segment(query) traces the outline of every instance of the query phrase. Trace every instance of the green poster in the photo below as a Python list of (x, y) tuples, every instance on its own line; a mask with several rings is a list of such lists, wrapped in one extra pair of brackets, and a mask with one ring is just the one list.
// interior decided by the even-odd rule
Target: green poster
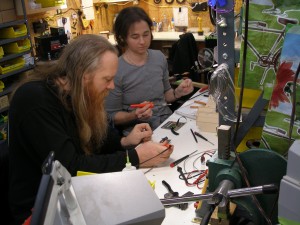
[[(247, 47), (245, 88), (260, 90), (265, 90), (265, 98), (269, 99), (275, 82), (275, 78), (279, 67), (279, 61), (282, 50), (282, 47), (285, 36), (286, 26), (292, 24), (299, 24), (300, 18), (300, 13), (299, 0), (280, 1), (278, 0), (274, 1), (268, 0), (257, 0), (255, 1), (250, 1), (249, 10), (248, 35)], [(243, 53), (244, 31), (243, 29), (241, 48), (241, 60)], [(240, 83), (242, 68), (240, 71), (238, 82)]]
[[(299, 76), (295, 83), (294, 83), (296, 72), (300, 62), (300, 25), (288, 25), (288, 26), (281, 54), (274, 87), (270, 101), (268, 111), (266, 117), (265, 124), (263, 129), (261, 145), (262, 147), (274, 150), (281, 154), (285, 155), (293, 141), (300, 138), (300, 79)], [(291, 122), (291, 117), (293, 106), (293, 98), (294, 94), (293, 92), (296, 87), (295, 112), (294, 121), (292, 125), (291, 140), (292, 140), (291, 144), (289, 141), (289, 134)]]

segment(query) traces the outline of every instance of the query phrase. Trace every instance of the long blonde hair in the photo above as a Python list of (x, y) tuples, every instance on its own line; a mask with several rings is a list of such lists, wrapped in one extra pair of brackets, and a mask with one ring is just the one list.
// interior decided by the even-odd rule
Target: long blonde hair
[[(85, 96), (84, 91), (83, 78), (84, 74), (88, 73), (92, 74), (99, 67), (99, 63), (104, 53), (108, 51), (115, 53), (117, 56), (117, 51), (115, 47), (108, 42), (108, 40), (98, 35), (86, 34), (87, 35), (82, 35), (71, 41), (63, 50), (61, 55), (57, 61), (52, 62), (45, 66), (37, 66), (35, 70), (24, 80), (20, 82), (19, 86), (27, 82), (31, 81), (44, 80), (53, 81), (53, 85), (60, 77), (68, 81), (69, 91), (62, 90), (62, 88), (57, 85), (58, 91), (58, 96), (64, 106), (69, 110), (73, 110), (75, 116), (77, 121), (78, 129), (82, 147), (87, 154), (91, 153), (93, 150), (90, 143), (93, 135), (93, 132), (88, 120), (88, 105)], [(106, 130), (102, 132), (106, 135)]]

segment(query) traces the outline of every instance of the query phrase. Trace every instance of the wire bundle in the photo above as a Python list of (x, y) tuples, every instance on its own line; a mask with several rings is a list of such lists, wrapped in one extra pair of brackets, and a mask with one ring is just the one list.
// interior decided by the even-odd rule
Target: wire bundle
[[(200, 153), (194, 154), (190, 157), (185, 160), (183, 165), (183, 169), (179, 167), (177, 167), (178, 172), (180, 173), (179, 178), (179, 179), (184, 180), (186, 184), (188, 187), (197, 186), (198, 189), (202, 189), (203, 188), (199, 186), (205, 181), (205, 179), (208, 173), (208, 170), (206, 169), (201, 169), (201, 166), (200, 167), (200, 168), (195, 165), (200, 163), (202, 165), (206, 160), (205, 156), (212, 157), (213, 153), (214, 155), (215, 150), (207, 150), (207, 151)], [(198, 156), (194, 159), (193, 164), (193, 166), (194, 170), (190, 171), (186, 171), (186, 161), (189, 159), (196, 156)]]

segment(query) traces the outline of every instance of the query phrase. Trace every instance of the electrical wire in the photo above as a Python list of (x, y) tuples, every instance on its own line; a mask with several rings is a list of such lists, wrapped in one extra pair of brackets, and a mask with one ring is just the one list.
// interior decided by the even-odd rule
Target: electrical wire
[(157, 157), (165, 152), (170, 149), (172, 145), (168, 145), (170, 146), (168, 147), (164, 150), (158, 154), (140, 163), (136, 165), (136, 167), (141, 165)]
[[(299, 62), (294, 78), (293, 83), (292, 100), (292, 110), (290, 118), (289, 135), (289, 143), (291, 147), (292, 141), (292, 133), (295, 119), (296, 107), (296, 91), (297, 81), (299, 74), (300, 68), (300, 64)], [(287, 155), (288, 152), (287, 150), (287, 153), (283, 154), (286, 155)]]
[(213, 212), (214, 212), (215, 209), (217, 205), (213, 204), (214, 205), (210, 205), (210, 207), (208, 213), (205, 214), (201, 221), (201, 224), (199, 225), (208, 225)]
[[(194, 154), (185, 160), (184, 159), (183, 167), (182, 171), (179, 176), (179, 179), (184, 180), (187, 186), (190, 187), (195, 186), (199, 189), (202, 189), (202, 187), (200, 187), (200, 183), (201, 184), (204, 182), (207, 175), (208, 171), (207, 169), (200, 169), (195, 166), (195, 164), (200, 162), (202, 164), (204, 160), (205, 163), (205, 155), (212, 157), (212, 156), (215, 151), (216, 150), (207, 150), (207, 151), (200, 153), (198, 153)], [(187, 160), (194, 157), (194, 159), (193, 164), (194, 170), (190, 171), (187, 171), (186, 168), (186, 164)], [(192, 181), (189, 181), (194, 178), (196, 178)], [(197, 155), (199, 156), (195, 158), (196, 155), (197, 156)]]

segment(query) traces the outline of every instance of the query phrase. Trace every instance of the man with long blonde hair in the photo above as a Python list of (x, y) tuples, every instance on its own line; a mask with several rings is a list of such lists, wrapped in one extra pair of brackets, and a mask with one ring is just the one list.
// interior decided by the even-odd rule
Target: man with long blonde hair
[(163, 162), (168, 159), (173, 150), (172, 146), (167, 150), (163, 144), (150, 141), (153, 132), (148, 124), (138, 124), (127, 137), (121, 137), (108, 125), (106, 113), (104, 107), (104, 99), (110, 90), (114, 88), (114, 78), (118, 65), (118, 58), (116, 49), (105, 39), (96, 35), (82, 35), (66, 46), (59, 60), (41, 68), (37, 67), (35, 71), (19, 85), (13, 95), (9, 112), (9, 143), (10, 165), (10, 205), (17, 224), (22, 223), (31, 213), (42, 174), (41, 166), (50, 151), (55, 151), (55, 160), (60, 161), (73, 177), (77, 171), (86, 171), (98, 173), (120, 171), (126, 166), (126, 148), (132, 165), (139, 167), (150, 167)]

